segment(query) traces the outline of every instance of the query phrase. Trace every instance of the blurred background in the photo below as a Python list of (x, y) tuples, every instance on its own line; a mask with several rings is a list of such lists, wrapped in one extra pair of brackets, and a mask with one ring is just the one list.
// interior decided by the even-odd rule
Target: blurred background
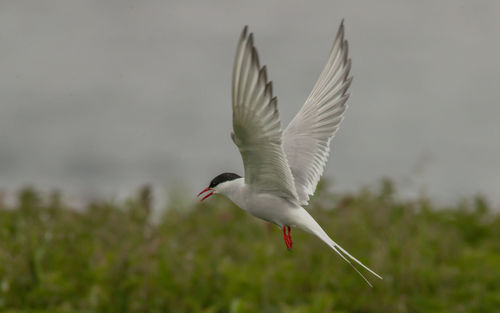
[[(4, 0), (0, 2), (0, 311), (9, 313), (138, 312), (303, 312), (497, 312), (500, 305), (500, 143), (500, 109), (498, 93), (500, 79), (500, 1), (190, 1), (66, 0), (24, 1)], [(200, 203), (194, 197), (215, 175), (227, 171), (243, 174), (240, 155), (230, 139), (231, 117), (230, 89), (233, 58), (239, 34), (246, 23), (254, 33), (262, 64), (267, 64), (285, 126), (303, 104), (320, 72), (343, 17), (353, 62), (350, 107), (333, 145), (326, 173), (308, 209), (332, 238), (385, 279), (381, 282), (364, 271), (375, 287), (371, 288), (337, 255), (313, 236), (293, 230), (294, 248), (288, 252), (279, 229), (249, 216), (222, 196)]]
[(341, 19), (345, 18), (347, 37), (353, 62), (350, 106), (343, 124), (333, 143), (332, 154), (326, 170), (326, 177), (333, 178), (336, 191), (353, 191), (384, 176), (392, 177), (398, 184), (401, 195), (413, 197), (423, 193), (443, 202), (455, 201), (465, 196), (482, 193), (495, 203), (500, 203), (500, 133), (498, 92), (500, 73), (500, 39), (500, 3), (496, 1), (422, 1), (407, 3), (396, 1), (320, 1), (314, 2), (250, 1), (49, 1), (1, 1), (0, 7), (0, 188), (8, 192), (30, 183), (42, 189), (57, 188), (82, 199), (95, 196), (127, 194), (142, 183), (151, 183), (163, 189), (181, 185), (195, 193), (216, 175), (224, 171), (243, 172), (240, 157), (229, 137), (231, 129), (230, 82), (234, 51), (242, 27), (247, 23), (255, 35), (261, 62), (267, 64), (278, 100), (282, 121), (285, 126), (304, 102), (323, 66)]

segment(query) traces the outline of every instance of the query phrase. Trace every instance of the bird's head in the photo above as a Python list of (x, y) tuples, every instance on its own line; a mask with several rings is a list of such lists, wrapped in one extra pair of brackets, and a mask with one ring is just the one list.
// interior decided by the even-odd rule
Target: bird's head
[(224, 190), (225, 185), (228, 185), (224, 183), (226, 183), (242, 177), (238, 175), (233, 173), (223, 173), (219, 175), (212, 179), (208, 187), (201, 191), (198, 195), (198, 197), (206, 193), (200, 201), (202, 201), (209, 197), (215, 193), (219, 193)]

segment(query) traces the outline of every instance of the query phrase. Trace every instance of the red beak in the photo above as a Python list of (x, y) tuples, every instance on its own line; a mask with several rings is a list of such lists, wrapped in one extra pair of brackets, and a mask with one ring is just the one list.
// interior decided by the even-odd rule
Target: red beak
[(204, 200), (214, 194), (215, 190), (214, 190), (209, 187), (206, 188), (198, 194), (198, 197), (204, 193), (210, 191), (210, 193), (206, 194), (200, 201), (200, 202)]

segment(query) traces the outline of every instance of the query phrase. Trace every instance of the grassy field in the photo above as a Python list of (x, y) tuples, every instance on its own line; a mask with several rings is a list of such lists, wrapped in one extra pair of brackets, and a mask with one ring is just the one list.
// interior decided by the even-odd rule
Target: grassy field
[(383, 282), (366, 273), (375, 286), (371, 288), (329, 248), (311, 235), (298, 230), (292, 231), (295, 246), (291, 252), (286, 249), (279, 229), (248, 216), (222, 197), (214, 197), (202, 204), (173, 197), (164, 216), (154, 224), (150, 222), (150, 199), (146, 188), (138, 196), (124, 203), (95, 202), (79, 212), (67, 208), (56, 194), (44, 198), (29, 188), (19, 193), (19, 205), (15, 208), (0, 207), (0, 312), (285, 312), (500, 312), (500, 215), (493, 213), (481, 197), (473, 198), (450, 207), (435, 207), (426, 199), (411, 201), (398, 201), (390, 181), (384, 181), (373, 190), (364, 189), (355, 194), (341, 195), (320, 192), (311, 205), (310, 212), (339, 244), (384, 277)]

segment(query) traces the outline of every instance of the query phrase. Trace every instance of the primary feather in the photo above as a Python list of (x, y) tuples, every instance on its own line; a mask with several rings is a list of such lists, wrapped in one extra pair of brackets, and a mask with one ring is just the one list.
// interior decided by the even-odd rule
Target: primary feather
[(284, 131), (283, 142), (286, 155), (294, 180), (296, 190), (300, 204), (304, 205), (308, 203), (309, 196), (313, 194), (324, 169), (329, 156), (330, 142), (340, 125), (347, 106), (346, 102), (349, 96), (347, 91), (352, 79), (349, 75), (351, 61), (348, 57), (348, 44), (344, 37), (344, 26), (342, 22), (325, 66), (305, 103), (295, 117)]
[(292, 174), (286, 159), (282, 144), (282, 135), (281, 124), (277, 107), (277, 98), (272, 95), (272, 83), (267, 81), (266, 67), (260, 67), (256, 50), (253, 44), (253, 34), (247, 34), (247, 27), (245, 27), (240, 38), (235, 59), (232, 84), (233, 130), (231, 136), (234, 142), (238, 147), (244, 164), (245, 174), (245, 183), (252, 187), (255, 191), (272, 193), (296, 201), (297, 197)]

